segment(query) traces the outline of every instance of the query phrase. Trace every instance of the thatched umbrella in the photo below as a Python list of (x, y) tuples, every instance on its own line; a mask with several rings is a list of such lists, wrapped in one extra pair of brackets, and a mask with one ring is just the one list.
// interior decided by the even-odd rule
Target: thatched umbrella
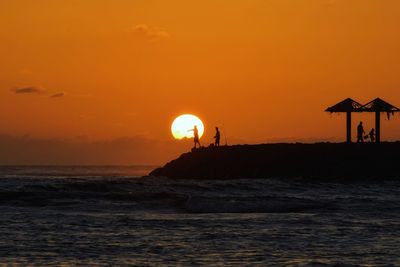
[(394, 115), (394, 112), (400, 112), (400, 109), (390, 104), (379, 98), (377, 98), (369, 102), (363, 106), (362, 107), (362, 111), (365, 112), (375, 112), (375, 124), (376, 138), (376, 142), (379, 143), (380, 141), (380, 113), (382, 112), (386, 112), (387, 114), (388, 119), (390, 119), (390, 115)]
[(340, 112), (345, 112), (346, 114), (346, 139), (347, 143), (351, 143), (351, 113), (354, 112), (361, 112), (362, 110), (362, 105), (359, 103), (350, 98), (348, 98), (344, 100), (326, 109), (327, 110), (324, 111), (333, 113)]

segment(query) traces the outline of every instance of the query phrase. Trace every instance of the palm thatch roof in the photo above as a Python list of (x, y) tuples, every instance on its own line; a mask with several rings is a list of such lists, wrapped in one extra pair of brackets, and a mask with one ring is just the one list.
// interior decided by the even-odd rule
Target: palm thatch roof
[(344, 100), (326, 109), (326, 110), (324, 111), (333, 113), (336, 112), (361, 112), (362, 110), (362, 104), (361, 104), (354, 100), (350, 98), (348, 98)]
[(394, 115), (394, 112), (400, 112), (400, 109), (379, 98), (377, 98), (362, 106), (362, 110), (366, 112), (386, 112), (387, 114), (388, 119), (390, 119), (390, 115)]
[(399, 112), (400, 110), (400, 109), (379, 98), (377, 98), (362, 106), (363, 111), (370, 112)]

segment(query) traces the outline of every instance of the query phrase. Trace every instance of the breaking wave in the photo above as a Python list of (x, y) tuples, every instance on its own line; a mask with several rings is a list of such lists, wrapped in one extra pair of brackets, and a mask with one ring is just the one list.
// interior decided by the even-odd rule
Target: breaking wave
[(165, 178), (148, 177), (144, 178), (128, 177), (115, 177), (101, 178), (89, 176), (70, 177), (60, 178), (27, 177), (19, 178), (3, 178), (0, 182), (0, 205), (31, 207), (57, 207), (86, 209), (107, 208), (113, 209), (148, 210), (160, 210), (193, 213), (288, 213), (321, 212), (343, 210), (362, 212), (377, 208), (381, 211), (399, 208), (399, 186), (394, 182), (389, 182), (379, 185), (379, 189), (372, 183), (343, 184), (337, 183), (309, 183), (270, 179), (248, 180), (244, 179), (232, 180), (172, 180)]

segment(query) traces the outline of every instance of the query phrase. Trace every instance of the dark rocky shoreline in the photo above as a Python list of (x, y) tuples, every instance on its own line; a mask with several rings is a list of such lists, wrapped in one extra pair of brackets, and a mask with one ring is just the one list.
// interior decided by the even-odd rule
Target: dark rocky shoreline
[(335, 143), (320, 143), (308, 144), (296, 143), (292, 144), (286, 143), (250, 145), (242, 145), (213, 147), (196, 149), (191, 152), (182, 154), (180, 157), (153, 171), (148, 175), (155, 176), (162, 176), (174, 179), (226, 179), (249, 178), (300, 178), (310, 180), (340, 180), (344, 181), (366, 179), (379, 181), (381, 180), (396, 179), (400, 178), (400, 142), (385, 142), (380, 144), (370, 143), (357, 144)]

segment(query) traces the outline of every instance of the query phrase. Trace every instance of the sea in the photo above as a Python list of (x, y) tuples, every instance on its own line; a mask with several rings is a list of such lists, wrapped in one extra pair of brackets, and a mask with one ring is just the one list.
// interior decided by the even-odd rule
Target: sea
[(185, 179), (181, 180), (145, 176), (154, 167), (144, 166), (121, 167), (115, 166), (94, 167), (14, 166), (2, 166), (0, 170), (0, 266), (400, 266), (400, 181), (314, 182), (296, 178), (288, 179), (284, 178), (220, 180), (216, 177), (208, 180)]

